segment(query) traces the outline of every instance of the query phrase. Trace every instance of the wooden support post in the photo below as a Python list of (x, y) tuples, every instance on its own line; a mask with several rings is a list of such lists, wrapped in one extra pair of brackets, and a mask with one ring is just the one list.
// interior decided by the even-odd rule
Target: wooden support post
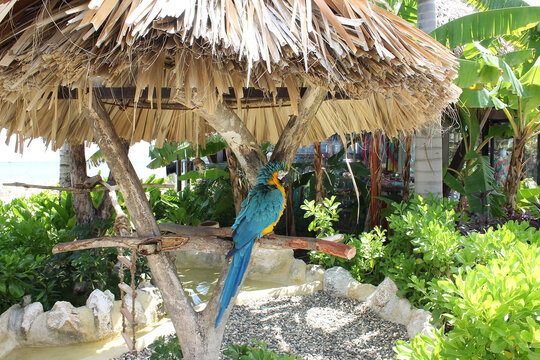
[(411, 157), (412, 135), (407, 135), (406, 139), (405, 158), (403, 169), (403, 184), (402, 193), (403, 201), (408, 201), (410, 194), (410, 183)]
[[(225, 322), (216, 330), (210, 322), (211, 315), (206, 316), (201, 322), (201, 316), (194, 311), (184, 291), (171, 257), (167, 254), (158, 253), (147, 257), (149, 266), (152, 272), (153, 278), (161, 292), (170, 317), (177, 333), (185, 360), (212, 360), (218, 357)], [(138, 235), (145, 237), (160, 236), (160, 232), (147, 199), (134, 169), (106, 111), (100, 99), (92, 93), (92, 103), (87, 98), (83, 103), (83, 113), (91, 128), (103, 154), (119, 185)], [(219, 283), (216, 285), (217, 293), (223, 284)], [(217, 299), (216, 290), (212, 296)], [(224, 278), (222, 270), (221, 282)], [(211, 309), (213, 314), (215, 314), (215, 309)], [(224, 270), (229, 267), (225, 265)]]
[(371, 184), (371, 202), (370, 206), (371, 214), (371, 227), (373, 227), (380, 224), (380, 209), (381, 211), (380, 201), (376, 198), (381, 195), (381, 168), (379, 156), (379, 138), (380, 136), (378, 131), (372, 132), (372, 137), (370, 153), (370, 162)]
[(315, 180), (315, 200), (317, 204), (322, 204), (323, 200), (325, 196), (325, 191), (323, 179), (322, 158), (321, 142), (314, 142), (314, 158)]
[(283, 162), (287, 165), (291, 164), (302, 140), (307, 130), (319, 108), (322, 103), (327, 96), (327, 90), (320, 87), (309, 87), (304, 94), (299, 106), (299, 114), (291, 116), (277, 143), (270, 160), (276, 162)]

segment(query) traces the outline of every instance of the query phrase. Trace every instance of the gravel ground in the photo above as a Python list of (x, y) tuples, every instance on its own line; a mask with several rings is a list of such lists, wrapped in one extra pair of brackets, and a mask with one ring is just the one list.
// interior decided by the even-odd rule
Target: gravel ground
[[(281, 353), (292, 353), (305, 360), (393, 359), (394, 353), (392, 348), (398, 339), (406, 340), (406, 327), (381, 319), (362, 303), (349, 299), (332, 297), (322, 292), (314, 295), (283, 297), (270, 299), (254, 300), (234, 307), (226, 328), (223, 344), (234, 343), (251, 343), (251, 338), (268, 344), (268, 348)], [(139, 353), (138, 359), (148, 359), (150, 351), (146, 349)], [(136, 359), (125, 353), (119, 360)]]

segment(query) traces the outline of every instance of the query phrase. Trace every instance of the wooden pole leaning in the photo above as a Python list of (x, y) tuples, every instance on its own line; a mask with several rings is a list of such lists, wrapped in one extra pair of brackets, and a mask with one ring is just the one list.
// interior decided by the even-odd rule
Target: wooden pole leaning
[[(91, 98), (83, 100), (83, 114), (92, 130), (105, 159), (113, 173), (123, 195), (127, 207), (139, 237), (149, 237), (160, 236), (161, 234), (148, 201), (136, 173), (116, 132), (110, 118), (101, 101), (96, 95), (90, 94)], [(206, 329), (201, 329), (200, 315), (196, 314), (187, 297), (178, 276), (173, 262), (170, 256), (165, 253), (158, 252), (147, 257), (153, 278), (161, 292), (169, 315), (177, 333), (186, 360), (197, 359), (211, 359), (203, 350), (208, 347), (206, 343), (207, 333)]]

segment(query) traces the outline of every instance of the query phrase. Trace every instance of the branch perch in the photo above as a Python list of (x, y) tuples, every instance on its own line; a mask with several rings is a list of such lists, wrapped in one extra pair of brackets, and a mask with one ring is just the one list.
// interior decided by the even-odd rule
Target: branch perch
[[(12, 183), (2, 183), (3, 186), (21, 187), (28, 188), (35, 188), (39, 189), (59, 191), (80, 192), (96, 192), (110, 190), (106, 187), (96, 187), (90, 188), (80, 187), (63, 187), (42, 185), (30, 184), (18, 182)], [(174, 189), (176, 185), (170, 184), (140, 184), (144, 188), (157, 188)], [(112, 190), (118, 190), (120, 189), (118, 185), (113, 185), (115, 186), (111, 186)]]
[[(216, 229), (194, 228), (199, 230), (199, 234), (189, 234), (167, 236), (145, 237), (104, 237), (61, 243), (54, 246), (52, 253), (56, 253), (104, 247), (118, 247), (135, 249), (143, 255), (149, 255), (160, 252), (165, 252), (178, 250), (183, 251), (197, 251), (225, 255), (231, 250), (233, 245), (232, 241), (221, 238), (212, 234), (213, 230), (223, 230), (221, 236), (228, 233), (230, 237), (230, 228)], [(356, 254), (356, 248), (351, 246), (323, 239), (297, 237), (276, 235), (266, 235), (258, 240), (260, 247), (268, 249), (299, 249), (314, 250), (351, 260)]]

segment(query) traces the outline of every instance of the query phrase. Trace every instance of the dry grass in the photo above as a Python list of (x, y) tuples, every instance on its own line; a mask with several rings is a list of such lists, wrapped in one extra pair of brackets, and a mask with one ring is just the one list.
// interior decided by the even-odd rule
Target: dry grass
[[(456, 75), (454, 58), (445, 48), (425, 34), (399, 18), (364, 0), (250, 0), (192, 0), (176, 1), (154, 0), (100, 0), (54, 1), (8, 0), (0, 4), (0, 126), (22, 138), (43, 136), (56, 149), (67, 139), (79, 142), (92, 139), (92, 133), (81, 115), (82, 95), (76, 100), (57, 99), (58, 86), (66, 86), (86, 93), (97, 76), (105, 86), (136, 87), (136, 95), (132, 100), (120, 99), (108, 106), (118, 134), (133, 141), (157, 139), (158, 145), (166, 140), (197, 140), (212, 129), (192, 111), (162, 109), (161, 103), (174, 103), (173, 99), (161, 99), (160, 90), (156, 99), (140, 99), (141, 90), (167, 87), (183, 91), (188, 101), (211, 110), (232, 87), (237, 95), (243, 87), (251, 86), (268, 92), (268, 98), (255, 104), (240, 97), (230, 103), (259, 141), (276, 141), (289, 116), (297, 112), (301, 86), (325, 86), (329, 91), (344, 93), (353, 100), (325, 100), (306, 138), (306, 142), (323, 139), (335, 133), (380, 129), (392, 136), (401, 131), (408, 132), (427, 121), (437, 119), (441, 110), (460, 94), (451, 81)], [(272, 96), (280, 86), (287, 87), (290, 100), (277, 102)], [(142, 101), (157, 103), (153, 109), (137, 108)]]

